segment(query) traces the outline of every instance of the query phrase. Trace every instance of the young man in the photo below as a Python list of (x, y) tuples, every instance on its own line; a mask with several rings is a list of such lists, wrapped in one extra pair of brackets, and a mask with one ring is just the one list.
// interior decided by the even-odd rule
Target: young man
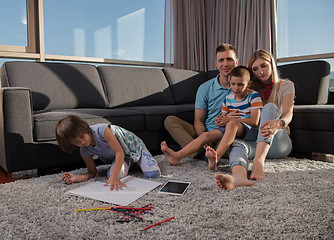
[[(202, 84), (198, 89), (196, 97), (195, 108), (194, 125), (184, 121), (174, 116), (168, 116), (165, 120), (164, 125), (166, 129), (172, 137), (182, 148), (192, 141), (204, 132), (213, 130), (219, 126), (221, 121), (219, 117), (222, 106), (222, 101), (230, 91), (229, 90), (229, 86), (228, 77), (232, 70), (232, 69), (236, 67), (238, 62), (236, 50), (231, 44), (221, 44), (216, 49), (216, 55), (217, 57), (216, 66), (220, 73), (214, 78)], [(192, 158), (198, 155), (203, 149), (188, 155)]]
[[(258, 131), (257, 127), (260, 116), (260, 111), (262, 107), (262, 101), (259, 93), (249, 89), (250, 81), (250, 73), (247, 67), (240, 66), (233, 69), (230, 75), (230, 83), (232, 91), (223, 101), (222, 106), (222, 112), (223, 122), (221, 126), (208, 132), (203, 133), (179, 151), (175, 152), (167, 146), (165, 142), (162, 142), (161, 147), (162, 152), (166, 155), (167, 159), (171, 165), (176, 165), (178, 161), (192, 153), (197, 151), (210, 143), (221, 139), (216, 153), (210, 146), (206, 146), (206, 154), (209, 164), (209, 169), (215, 170), (218, 164), (220, 159), (232, 143), (236, 137), (246, 140), (255, 140), (257, 137)], [(233, 167), (240, 162), (236, 159), (230, 159), (231, 166), (233, 171)], [(244, 173), (247, 180), (247, 165), (245, 165)], [(226, 115), (231, 113), (234, 113), (232, 117)]]

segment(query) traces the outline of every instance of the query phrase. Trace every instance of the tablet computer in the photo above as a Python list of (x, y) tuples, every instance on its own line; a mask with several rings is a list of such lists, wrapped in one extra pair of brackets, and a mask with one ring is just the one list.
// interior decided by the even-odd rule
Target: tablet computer
[(172, 180), (168, 180), (160, 189), (158, 192), (158, 193), (176, 195), (184, 195), (190, 184), (190, 182), (178, 181)]

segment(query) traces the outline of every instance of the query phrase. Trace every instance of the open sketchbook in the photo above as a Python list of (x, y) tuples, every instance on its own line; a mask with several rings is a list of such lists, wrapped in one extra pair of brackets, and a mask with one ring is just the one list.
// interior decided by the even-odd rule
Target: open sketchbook
[(104, 186), (104, 183), (98, 181), (91, 183), (85, 185), (69, 191), (67, 193), (73, 194), (79, 196), (94, 199), (101, 201), (124, 206), (129, 204), (141, 197), (161, 184), (160, 182), (156, 182), (148, 180), (137, 178), (130, 176), (125, 177), (120, 180), (128, 186), (123, 188), (123, 190), (114, 191), (110, 191), (110, 186)]

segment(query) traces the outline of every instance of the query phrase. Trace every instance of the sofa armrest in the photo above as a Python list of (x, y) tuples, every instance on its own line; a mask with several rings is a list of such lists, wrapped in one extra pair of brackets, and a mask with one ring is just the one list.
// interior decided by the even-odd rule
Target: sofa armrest
[(2, 168), (8, 172), (12, 168), (10, 160), (13, 153), (24, 143), (33, 143), (33, 127), (32, 106), (31, 93), (30, 89), (26, 88), (18, 87), (6, 87), (4, 88), (0, 88), (0, 106), (1, 110), (0, 114), (0, 164)]

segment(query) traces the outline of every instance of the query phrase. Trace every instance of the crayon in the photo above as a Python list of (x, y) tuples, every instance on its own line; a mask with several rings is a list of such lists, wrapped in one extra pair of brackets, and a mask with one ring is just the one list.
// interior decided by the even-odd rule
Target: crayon
[(152, 207), (144, 208), (138, 208), (124, 207), (117, 207), (117, 209), (124, 210), (141, 210), (145, 211), (148, 210), (152, 210)]
[[(98, 207), (94, 208), (82, 209), (77, 209), (74, 211), (82, 211), (97, 210), (106, 210), (111, 208), (111, 206), (107, 207)], [(116, 207), (118, 206), (113, 206)]]
[(113, 207), (110, 207), (110, 209), (120, 213), (122, 213), (129, 216), (134, 217), (138, 219), (143, 220), (143, 218), (139, 216), (129, 213), (126, 211), (121, 210)]
[(81, 211), (96, 210), (107, 210), (111, 208), (111, 207), (115, 208), (119, 208), (123, 209), (126, 208), (131, 207), (133, 206), (109, 206), (105, 207), (99, 207), (84, 209), (77, 209), (74, 211)]
[[(135, 213), (132, 212), (135, 212), (135, 210), (131, 210), (133, 211), (130, 211), (130, 213), (134, 213), (132, 214), (137, 215), (145, 211), (146, 210), (141, 210)], [(151, 208), (153, 207), (149, 205), (152, 205), (151, 203), (148, 204), (142, 207), (143, 209), (148, 207), (150, 206), (150, 208)], [(126, 220), (131, 217), (129, 216), (128, 216), (123, 219)]]
[(167, 221), (174, 219), (174, 217), (172, 217), (167, 219), (166, 219), (154, 224), (149, 226), (142, 229), (140, 230), (142, 231), (146, 230), (152, 227), (160, 224)]

